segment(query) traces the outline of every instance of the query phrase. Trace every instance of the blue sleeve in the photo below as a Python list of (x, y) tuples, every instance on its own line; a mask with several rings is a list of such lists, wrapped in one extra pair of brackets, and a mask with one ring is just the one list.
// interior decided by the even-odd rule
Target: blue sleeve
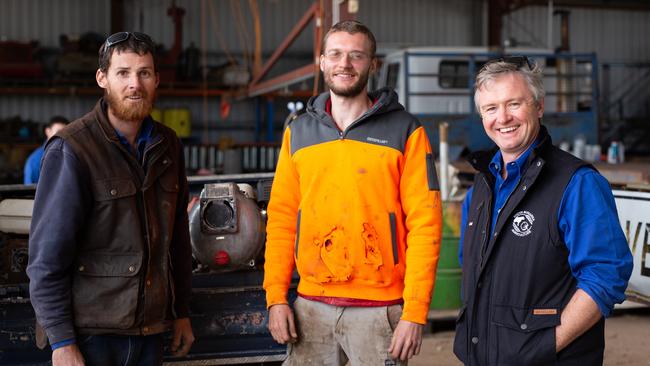
[(23, 181), (25, 185), (29, 184), (33, 184), (32, 177), (32, 166), (31, 161), (32, 155), (30, 155), (26, 161), (24, 168)]
[(26, 161), (24, 168), (24, 172), (23, 183), (27, 185), (28, 184), (36, 184), (38, 180), (39, 176), (40, 165), (42, 156), (42, 147), (40, 147), (30, 154)]
[(473, 187), (470, 187), (467, 192), (461, 208), (461, 220), (459, 250), (458, 255), (459, 263), (462, 268), (463, 258), (463, 249), (464, 231), (467, 224), (467, 218), (472, 197)]
[(603, 176), (591, 168), (583, 167), (576, 172), (567, 186), (563, 195), (558, 212), (558, 223), (560, 232), (569, 251), (569, 263), (573, 276), (577, 279), (578, 287), (583, 290), (596, 302), (603, 316), (608, 316), (616, 303), (622, 302), (625, 298), (624, 292), (632, 270), (632, 256), (618, 219), (614, 198), (608, 182)]
[(76, 339), (72, 338), (73, 339), (68, 339), (55, 343), (51, 345), (51, 348), (53, 351), (59, 348), (61, 348), (68, 345), (74, 344), (76, 343)]
[(71, 270), (77, 247), (76, 236), (85, 223), (86, 212), (92, 203), (92, 196), (86, 182), (88, 175), (80, 169), (80, 163), (67, 144), (59, 138), (55, 138), (47, 146), (43, 161), (40, 180), (37, 186), (29, 238), (29, 260), (27, 270), (29, 278), (30, 299), (38, 321), (45, 331), (51, 344), (75, 338), (71, 302)]

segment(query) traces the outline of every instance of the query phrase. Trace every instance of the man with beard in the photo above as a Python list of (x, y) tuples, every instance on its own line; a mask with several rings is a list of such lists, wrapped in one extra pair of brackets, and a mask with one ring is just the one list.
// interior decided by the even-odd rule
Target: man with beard
[[(403, 364), (420, 350), (422, 328), (426, 321), (438, 257), (441, 232), (441, 204), (432, 151), (424, 129), (415, 117), (407, 113), (399, 103), (396, 93), (388, 88), (368, 94), (366, 86), (369, 75), (376, 67), (374, 36), (367, 27), (355, 21), (343, 21), (333, 26), (325, 36), (319, 64), (329, 91), (311, 99), (304, 114), (293, 120), (285, 131), (269, 204), (264, 284), (269, 312), (269, 328), (275, 340), (282, 344), (289, 343), (287, 365), (344, 365), (348, 361), (353, 365)], [(297, 300), (289, 307), (286, 295), (295, 265), (300, 276)]]
[(39, 323), (43, 328), (53, 349), (52, 365), (83, 365), (162, 364), (163, 332), (171, 327), (173, 331), (171, 350), (177, 355), (186, 355), (194, 339), (188, 315), (189, 297), (191, 290), (191, 253), (187, 215), (188, 189), (180, 143), (174, 132), (149, 117), (159, 80), (154, 57), (154, 44), (148, 35), (135, 32), (122, 32), (110, 35), (100, 49), (96, 81), (105, 92), (92, 111), (74, 122), (47, 143), (35, 199), (29, 244), (30, 297)]

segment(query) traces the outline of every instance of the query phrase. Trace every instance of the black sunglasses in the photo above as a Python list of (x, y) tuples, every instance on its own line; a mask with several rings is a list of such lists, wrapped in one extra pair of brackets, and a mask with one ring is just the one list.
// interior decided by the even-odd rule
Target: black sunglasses
[(107, 38), (105, 42), (105, 50), (115, 45), (126, 41), (132, 36), (137, 41), (145, 43), (152, 48), (154, 48), (153, 40), (146, 34), (138, 32), (130, 32), (124, 31), (122, 32), (114, 33)]
[(535, 61), (527, 57), (528, 56), (516, 56), (504, 57), (496, 59), (489, 60), (483, 67), (498, 62), (502, 62), (514, 65), (518, 68), (526, 67), (530, 70), (534, 69), (536, 65)]

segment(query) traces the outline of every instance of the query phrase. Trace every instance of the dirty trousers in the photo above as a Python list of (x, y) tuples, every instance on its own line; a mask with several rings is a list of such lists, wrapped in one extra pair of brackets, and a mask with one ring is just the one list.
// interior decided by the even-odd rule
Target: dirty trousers
[(351, 366), (379, 365), (384, 366), (403, 365), (407, 363), (393, 360), (388, 352), (393, 332), (401, 316), (402, 310), (401, 305), (397, 305), (378, 307), (339, 307), (305, 299), (299, 296), (293, 304), (298, 334), (298, 342), (288, 345), (287, 358), (282, 365), (289, 366), (320, 365), (344, 366), (349, 360)]

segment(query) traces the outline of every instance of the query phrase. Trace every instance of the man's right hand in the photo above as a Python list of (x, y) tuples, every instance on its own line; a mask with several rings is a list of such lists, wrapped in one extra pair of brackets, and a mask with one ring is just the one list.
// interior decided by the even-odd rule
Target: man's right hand
[(281, 344), (292, 343), (296, 342), (298, 337), (296, 330), (293, 311), (291, 309), (288, 304), (277, 304), (271, 306), (269, 309), (269, 316), (268, 327), (275, 341)]
[(52, 366), (84, 366), (85, 362), (83, 357), (77, 345), (75, 344), (71, 344), (66, 346), (55, 349), (52, 354)]

